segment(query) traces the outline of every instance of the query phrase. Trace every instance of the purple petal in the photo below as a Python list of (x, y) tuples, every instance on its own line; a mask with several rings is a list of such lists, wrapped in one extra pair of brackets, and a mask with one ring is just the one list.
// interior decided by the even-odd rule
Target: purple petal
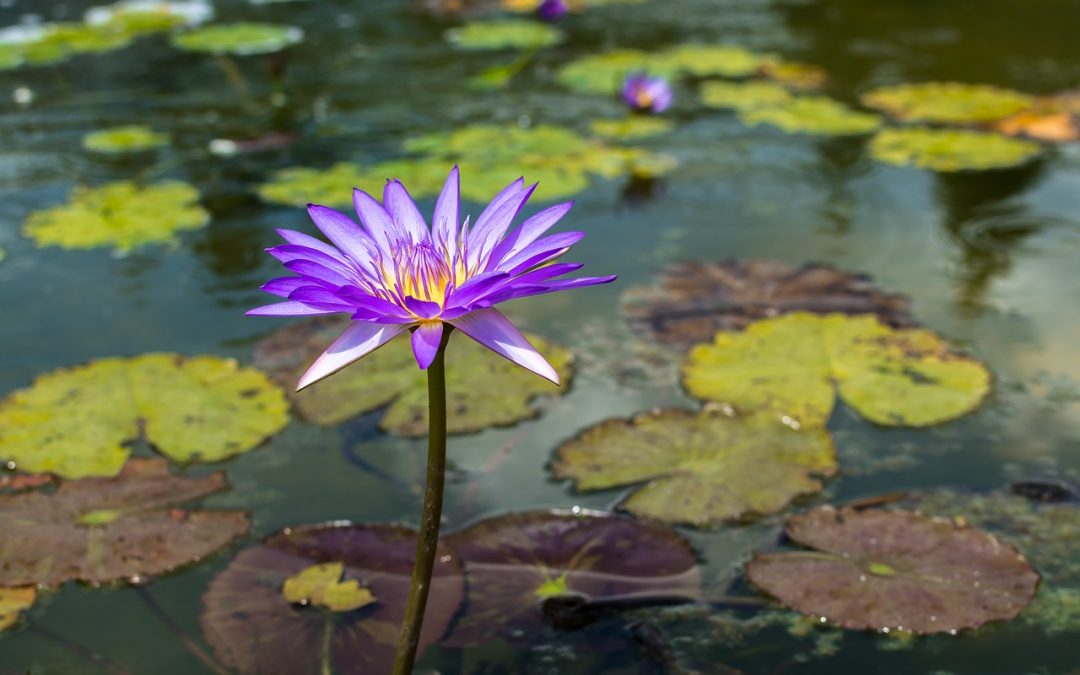
[(390, 216), (381, 204), (368, 194), (360, 189), (354, 189), (353, 195), (354, 207), (362, 223), (383, 254), (389, 258), (391, 247), (391, 243), (401, 238), (400, 234)]
[(333, 293), (325, 289), (313, 286), (306, 286), (295, 291), (289, 296), (289, 300), (300, 302), (315, 308), (338, 312), (354, 312), (355, 308), (352, 304), (345, 301)]
[(378, 324), (358, 321), (352, 323), (311, 366), (300, 379), (297, 386), (298, 391), (340, 370), (355, 361), (373, 351), (407, 329), (407, 325), (396, 325)]
[(512, 275), (517, 275), (527, 271), (538, 265), (548, 262), (562, 255), (583, 237), (585, 233), (577, 232), (569, 232), (554, 235), (541, 239), (526, 247), (512, 258), (500, 265), (500, 269), (507, 271)]
[(443, 322), (426, 322), (420, 324), (412, 334), (412, 344), (413, 352), (420, 369), (425, 370), (429, 367), (435, 358), (442, 340), (443, 328)]
[(510, 276), (504, 272), (496, 271), (481, 274), (471, 278), (452, 292), (447, 300), (447, 306), (453, 306), (457, 307), (466, 306), (492, 289), (505, 282)]
[(562, 291), (587, 286), (610, 283), (616, 279), (615, 275), (600, 277), (583, 277), (574, 279), (560, 280), (538, 285), (526, 285), (509, 287), (492, 294), (483, 299), (485, 303), (496, 304), (514, 299)]
[(453, 320), (451, 324), (473, 339), (511, 361), (549, 380), (558, 385), (560, 381), (557, 372), (504, 315), (494, 309), (480, 309)]
[(339, 313), (343, 310), (324, 310), (316, 309), (302, 303), (294, 301), (287, 301), (258, 307), (247, 311), (244, 315), (251, 316), (298, 316), (319, 315)]
[[(346, 259), (342, 251), (337, 248), (309, 235), (295, 231), (283, 229), (276, 229), (277, 233), (289, 244), (315, 249), (329, 256), (338, 258), (341, 262), (345, 262)], [(355, 224), (352, 226), (359, 231), (359, 227)]]
[(430, 237), (428, 227), (414, 201), (399, 180), (389, 180), (385, 186), (383, 200), (385, 208), (391, 217), (399, 232), (407, 232), (414, 242), (427, 241)]
[(441, 311), (441, 306), (437, 303), (418, 299), (411, 296), (405, 296), (404, 301), (405, 305), (408, 310), (418, 317), (424, 319), (430, 319), (439, 315)]
[(272, 294), (287, 298), (289, 294), (298, 288), (305, 286), (310, 285), (310, 281), (301, 277), (280, 277), (271, 280), (262, 285), (259, 289)]
[(318, 250), (302, 246), (287, 244), (266, 249), (269, 254), (283, 263), (291, 262), (295, 260), (309, 260), (337, 273), (346, 278), (357, 281), (361, 278), (354, 267), (335, 256), (330, 256)]
[(469, 235), (470, 264), (478, 262), (482, 263), (486, 261), (491, 252), (537, 187), (535, 183), (505, 200), (500, 207), (490, 214), (486, 220), (478, 220), (476, 226)]
[(346, 288), (339, 291), (339, 296), (344, 297), (355, 306), (388, 318), (408, 318), (411, 322), (412, 318), (400, 306), (383, 299), (369, 295), (356, 288)]
[(308, 213), (314, 223), (338, 249), (364, 268), (370, 268), (372, 257), (372, 243), (369, 237), (354, 221), (344, 214), (328, 207), (313, 204), (308, 206)]
[(535, 214), (526, 220), (509, 235), (498, 244), (492, 253), (487, 269), (495, 269), (504, 260), (515, 255), (532, 243), (558, 222), (573, 206), (573, 201), (549, 207)]
[(457, 230), (459, 226), (460, 192), (459, 168), (455, 165), (449, 175), (435, 206), (432, 225), (433, 239), (437, 242), (446, 245), (447, 249), (453, 251), (457, 246)]
[(314, 281), (321, 282), (331, 287), (351, 286), (353, 282), (340, 274), (324, 266), (306, 259), (298, 259), (284, 263), (284, 267), (289, 270), (310, 278)]

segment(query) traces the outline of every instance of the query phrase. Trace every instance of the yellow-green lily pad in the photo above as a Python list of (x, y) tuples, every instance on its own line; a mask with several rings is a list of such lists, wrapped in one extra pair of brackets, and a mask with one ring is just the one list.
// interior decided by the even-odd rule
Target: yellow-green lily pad
[(919, 128), (891, 128), (882, 130), (872, 140), (869, 147), (871, 155), (879, 161), (899, 166), (912, 166), (942, 172), (997, 169), (1020, 165), (1034, 158), (1042, 151), (1037, 143), (993, 134), (973, 131)]
[(36, 600), (36, 591), (34, 586), (24, 586), (20, 587), (0, 587), (0, 633), (15, 625), (21, 612), (30, 608)]
[(187, 357), (164, 353), (152, 353), (130, 358), (106, 358), (39, 376), (30, 387), (14, 391), (0, 402), (0, 455), (24, 471), (35, 473), (50, 472), (68, 478), (116, 475), (130, 454), (129, 443), (143, 437), (164, 455), (177, 462), (219, 461), (250, 450), (285, 426), (288, 420), (287, 402), (282, 391), (256, 369), (240, 367), (234, 360), (210, 356)]
[(769, 124), (790, 133), (800, 133), (820, 135), (855, 135), (873, 132), (880, 126), (881, 120), (877, 115), (855, 111), (832, 99), (816, 96), (795, 97), (784, 103), (773, 106), (748, 109), (741, 112), (740, 117), (746, 124)]
[(182, 27), (200, 24), (212, 18), (214, 11), (213, 6), (206, 0), (122, 0), (113, 4), (91, 8), (86, 12), (85, 19), (87, 24), (96, 26), (107, 25), (135, 34), (165, 32)]
[(167, 145), (170, 139), (168, 133), (156, 132), (147, 126), (139, 125), (127, 125), (93, 132), (84, 136), (83, 147), (89, 151), (110, 154), (118, 154), (138, 152), (148, 150)]
[(674, 127), (674, 123), (669, 119), (655, 116), (635, 115), (620, 119), (598, 119), (591, 122), (590, 129), (593, 135), (612, 140), (635, 140), (663, 134), (671, 131)]
[(618, 419), (599, 423), (558, 448), (552, 469), (556, 477), (572, 479), (579, 490), (588, 491), (644, 484), (621, 503), (621, 507), (636, 514), (670, 522), (706, 526), (755, 514), (769, 514), (781, 510), (796, 496), (820, 491), (822, 478), (833, 475), (837, 468), (835, 448), (828, 433), (821, 429), (797, 431), (768, 416), (730, 417), (712, 409), (698, 414), (675, 410), (646, 413), (629, 421)]
[(345, 612), (352, 611), (376, 602), (375, 596), (355, 579), (343, 580), (344, 566), (343, 562), (330, 562), (310, 566), (284, 580), (281, 593), (289, 603), (303, 605), (313, 605), (335, 612)]
[(1034, 97), (1016, 91), (983, 85), (976, 85), (952, 82), (928, 82), (879, 88), (866, 93), (861, 98), (865, 105), (879, 109), (899, 119), (923, 122), (967, 124), (999, 120), (1020, 112), (1032, 106), (1035, 101)]
[(794, 96), (786, 87), (772, 82), (762, 81), (732, 82), (713, 81), (704, 83), (700, 91), (702, 102), (709, 107), (742, 111), (786, 105)]
[(555, 27), (541, 22), (516, 19), (505, 19), (496, 21), (474, 22), (448, 31), (446, 37), (454, 45), (462, 49), (475, 50), (493, 50), (513, 48), (518, 49), (534, 49), (558, 44), (563, 38), (563, 33)]
[(68, 204), (33, 213), (23, 225), (23, 233), (39, 246), (56, 245), (66, 249), (83, 249), (109, 245), (122, 254), (145, 244), (172, 242), (177, 232), (202, 228), (209, 220), (209, 213), (198, 204), (199, 193), (192, 185), (177, 181), (165, 181), (142, 185), (129, 181), (117, 181), (96, 188), (76, 187)]
[(733, 405), (740, 410), (768, 413), (800, 428), (823, 427), (831, 415), (837, 395), (866, 419), (881, 425), (923, 427), (951, 420), (976, 410), (990, 390), (991, 375), (982, 363), (953, 351), (940, 337), (924, 329), (892, 329), (873, 316), (817, 315), (800, 312), (753, 323), (743, 333), (718, 333), (712, 343), (693, 347), (682, 369), (684, 386), (696, 398)]
[[(313, 423), (330, 426), (338, 424), (357, 415), (388, 406), (380, 422), (380, 428), (405, 437), (427, 435), (427, 374), (417, 368), (408, 337), (403, 335), (335, 375), (290, 396), (300, 415)], [(533, 404), (535, 398), (560, 396), (569, 385), (572, 377), (572, 355), (564, 349), (534, 336), (529, 338), (544, 355), (560, 375), (563, 385), (558, 387), (513, 364), (462, 334), (453, 334), (447, 353), (448, 429), (450, 433), (468, 433), (494, 426), (503, 426), (537, 416), (540, 412)], [(261, 341), (256, 348), (254, 362), (287, 390), (292, 391), (301, 374), (343, 329), (344, 322), (334, 319), (321, 319), (292, 325)]]
[(212, 25), (176, 35), (173, 39), (173, 43), (176, 47), (189, 51), (217, 54), (254, 55), (278, 52), (302, 41), (304, 32), (299, 28), (293, 26), (263, 23), (234, 23)]
[(687, 74), (700, 77), (714, 76), (727, 77), (744, 77), (752, 74), (760, 68), (764, 62), (764, 57), (741, 47), (729, 45), (688, 44), (677, 46), (663, 52), (657, 56), (659, 70), (681, 74)]
[(657, 55), (637, 50), (622, 49), (582, 57), (560, 68), (557, 74), (558, 81), (566, 87), (582, 93), (609, 94), (619, 91), (627, 75), (632, 72), (647, 71), (655, 75), (671, 75), (666, 71), (659, 71), (655, 62)]
[(766, 57), (761, 66), (760, 72), (764, 77), (787, 86), (802, 90), (817, 90), (823, 86), (827, 78), (826, 72), (820, 67), (813, 65), (789, 61), (775, 57)]
[[(568, 9), (572, 12), (581, 12), (587, 9), (609, 5), (638, 4), (645, 0), (567, 0)], [(497, 0), (499, 7), (508, 11), (523, 13), (535, 11), (544, 0)], [(440, 0), (448, 4), (460, 3), (460, 0)]]

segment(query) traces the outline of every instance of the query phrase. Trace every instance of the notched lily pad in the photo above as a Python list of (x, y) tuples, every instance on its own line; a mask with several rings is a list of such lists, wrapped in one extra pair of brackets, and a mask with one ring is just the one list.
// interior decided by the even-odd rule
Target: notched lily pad
[(239, 511), (207, 510), (184, 510), (180, 505), (226, 489), (229, 485), (221, 472), (193, 479), (171, 474), (164, 459), (132, 459), (114, 478), (93, 478), (62, 482), (53, 494), (42, 490), (0, 496), (0, 549), (0, 585), (9, 586), (36, 584), (56, 585), (72, 579), (92, 583), (107, 583), (167, 572), (179, 566), (198, 561), (247, 532), (250, 526), (246, 513)]
[(37, 593), (34, 586), (24, 586), (20, 587), (0, 587), (0, 633), (15, 625), (19, 618), (20, 613), (30, 608), (35, 602)]
[(468, 602), (446, 643), (455, 647), (484, 644), (498, 638), (514, 641), (527, 640), (549, 624), (544, 615), (544, 603), (572, 600), (586, 605), (632, 605), (701, 599), (701, 573), (689, 543), (675, 531), (655, 523), (644, 522), (605, 513), (578, 510), (513, 513), (484, 520), (446, 537), (447, 544), (461, 556), (468, 584)]
[(963, 130), (954, 130), (919, 128), (891, 128), (882, 130), (872, 140), (869, 147), (871, 156), (880, 161), (899, 166), (914, 166), (941, 172), (1006, 168), (1022, 164), (1036, 157), (1041, 151), (1039, 144), (994, 134)]
[(990, 375), (984, 364), (954, 351), (936, 334), (922, 329), (891, 329), (873, 316), (817, 315), (799, 312), (751, 324), (743, 333), (717, 333), (712, 344), (700, 344), (692, 349), (682, 370), (684, 386), (693, 397), (733, 405), (740, 410), (769, 413), (799, 427), (821, 427), (828, 421), (837, 395), (869, 421), (886, 426), (927, 426), (955, 419), (976, 409), (990, 391)]
[(767, 416), (730, 417), (712, 409), (699, 414), (673, 410), (643, 414), (629, 421), (619, 419), (602, 422), (559, 447), (552, 468), (556, 477), (572, 479), (579, 490), (588, 491), (646, 483), (623, 501), (621, 507), (636, 514), (666, 521), (704, 526), (752, 515), (773, 513), (783, 508), (795, 497), (822, 489), (820, 478), (832, 475), (837, 469), (835, 449), (828, 433), (823, 430), (796, 431)]
[(473, 50), (524, 49), (534, 49), (558, 44), (563, 38), (563, 33), (555, 27), (541, 22), (516, 19), (502, 20), (470, 23), (447, 32), (446, 37), (454, 45), (463, 49)]
[(793, 98), (793, 94), (785, 87), (772, 82), (761, 81), (731, 82), (714, 81), (704, 83), (700, 90), (702, 102), (709, 107), (742, 111), (776, 106), (785, 104)]
[(989, 122), (1002, 119), (1027, 109), (1034, 103), (1034, 98), (1022, 93), (996, 87), (949, 82), (928, 82), (879, 88), (866, 93), (860, 98), (865, 105), (879, 109), (899, 119), (912, 121), (942, 123), (968, 123)]
[(264, 23), (234, 23), (230, 24), (217, 24), (179, 34), (173, 38), (173, 44), (182, 50), (215, 54), (254, 55), (278, 52), (302, 41), (304, 32), (299, 28), (293, 26)]
[(912, 512), (874, 510), (858, 511), (824, 506), (788, 519), (787, 537), (811, 550), (757, 555), (746, 568), (749, 580), (794, 609), (849, 629), (937, 633), (977, 627), (990, 621), (1014, 618), (1034, 596), (1039, 577), (1019, 552), (984, 531)]
[(803, 96), (793, 98), (784, 103), (771, 106), (743, 110), (740, 114), (740, 118), (744, 123), (753, 125), (764, 124), (775, 126), (789, 133), (800, 133), (820, 135), (854, 135), (865, 134), (875, 131), (882, 122), (877, 115), (855, 111), (834, 100), (819, 96)]
[(95, 188), (76, 187), (68, 204), (32, 213), (23, 226), (23, 233), (41, 246), (56, 245), (66, 249), (83, 249), (111, 245), (117, 252), (124, 253), (146, 244), (172, 242), (177, 232), (202, 228), (209, 220), (209, 213), (198, 204), (199, 193), (193, 186), (177, 181), (166, 181), (142, 185), (129, 181), (118, 181)]
[[(200, 620), (205, 637), (220, 660), (243, 675), (261, 673), (369, 675), (391, 671), (407, 598), (417, 536), (414, 531), (398, 526), (335, 523), (287, 528), (254, 547), (244, 550), (212, 581), (203, 597), (204, 611)], [(420, 642), (421, 651), (438, 640), (447, 629), (464, 596), (464, 576), (457, 556), (440, 542)], [(338, 587), (365, 589), (374, 600), (355, 607), (356, 594), (346, 591), (353, 601), (334, 609), (322, 603), (299, 604), (290, 600), (286, 593), (297, 588), (297, 578), (310, 582), (316, 577), (336, 576)]]
[(663, 134), (671, 131), (674, 127), (674, 123), (669, 119), (653, 116), (635, 115), (621, 119), (598, 119), (591, 122), (590, 129), (593, 135), (614, 140), (635, 140)]
[(818, 313), (873, 314), (889, 325), (896, 327), (912, 325), (908, 299), (902, 295), (886, 293), (873, 285), (869, 277), (813, 263), (795, 266), (776, 260), (775, 259), (676, 263), (664, 270), (655, 285), (628, 289), (622, 296), (622, 310), (635, 330), (652, 335), (655, 339), (685, 349), (698, 343), (710, 341), (718, 331), (741, 330), (754, 321), (797, 311)]
[(107, 154), (119, 154), (140, 152), (168, 145), (170, 138), (167, 133), (157, 132), (146, 126), (140, 125), (130, 125), (97, 131), (86, 135), (83, 139), (83, 147), (87, 150)]
[(239, 367), (234, 360), (210, 356), (184, 357), (176, 354), (152, 353), (130, 358), (106, 358), (39, 376), (30, 387), (13, 392), (0, 402), (0, 456), (15, 462), (20, 470), (34, 473), (49, 472), (68, 478), (116, 475), (130, 454), (129, 444), (142, 436), (168, 458), (179, 462), (219, 461), (250, 450), (285, 426), (289, 418), (284, 393), (256, 369)]
[[(307, 420), (320, 425), (334, 425), (360, 414), (388, 406), (379, 426), (390, 433), (406, 436), (424, 436), (427, 432), (427, 374), (417, 368), (407, 335), (395, 340), (335, 375), (290, 396), (299, 413)], [(503, 426), (537, 416), (539, 411), (532, 401), (540, 396), (559, 396), (569, 385), (572, 378), (572, 355), (564, 349), (533, 336), (529, 338), (562, 377), (563, 387), (558, 387), (496, 355), (466, 336), (458, 334), (451, 339), (447, 357), (448, 430), (452, 433), (468, 433), (494, 426)], [(311, 362), (328, 346), (344, 327), (344, 321), (324, 319), (295, 324), (276, 333), (257, 344), (254, 360), (256, 365), (270, 373), (272, 378), (290, 391)]]

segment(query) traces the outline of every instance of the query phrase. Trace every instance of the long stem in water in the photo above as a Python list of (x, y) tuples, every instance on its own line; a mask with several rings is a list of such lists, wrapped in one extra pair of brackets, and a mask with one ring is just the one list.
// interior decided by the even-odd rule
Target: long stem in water
[(405, 616), (393, 671), (394, 675), (409, 675), (413, 671), (435, 560), (441, 518), (445, 475), (447, 426), (445, 372), (445, 352), (452, 328), (444, 324), (443, 336), (436, 357), (427, 370), (429, 402), (429, 441), (425, 491), (415, 560), (408, 597)]

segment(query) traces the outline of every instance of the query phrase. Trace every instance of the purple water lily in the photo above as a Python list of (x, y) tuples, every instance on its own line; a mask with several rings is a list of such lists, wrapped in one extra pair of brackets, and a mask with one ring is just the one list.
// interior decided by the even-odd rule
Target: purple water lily
[(632, 73), (625, 79), (622, 89), (622, 99), (632, 108), (638, 111), (658, 113), (662, 112), (670, 106), (673, 98), (673, 93), (667, 80), (661, 77), (651, 77), (644, 73)]
[(350, 313), (352, 322), (300, 379), (298, 391), (344, 368), (411, 328), (413, 351), (421, 370), (432, 365), (447, 323), (502, 356), (558, 384), (558, 374), (495, 305), (508, 300), (614, 281), (615, 276), (560, 279), (583, 265), (554, 262), (585, 235), (581, 231), (542, 236), (570, 210), (572, 203), (562, 203), (539, 211), (507, 234), (509, 227), (535, 189), (520, 178), (496, 195), (472, 226), (459, 220), (460, 185), (458, 169), (454, 166), (437, 201), (430, 229), (402, 182), (390, 179), (385, 187), (382, 204), (361, 189), (354, 190), (354, 205), (363, 227), (335, 209), (313, 204), (307, 207), (313, 221), (331, 243), (295, 231), (277, 230), (286, 243), (266, 250), (297, 276), (276, 277), (260, 288), (287, 300), (250, 310), (247, 315), (288, 316)]
[(547, 21), (554, 21), (560, 19), (569, 12), (569, 6), (565, 0), (544, 0), (537, 9), (537, 13), (539, 17)]

